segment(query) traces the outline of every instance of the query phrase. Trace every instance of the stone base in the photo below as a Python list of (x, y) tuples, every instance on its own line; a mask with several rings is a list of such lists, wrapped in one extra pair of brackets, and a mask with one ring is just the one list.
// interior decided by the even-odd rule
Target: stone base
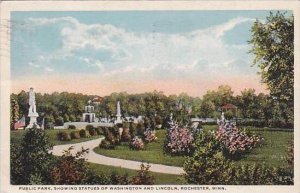
[(40, 127), (37, 123), (37, 121), (38, 113), (33, 113), (31, 112), (27, 115), (30, 117), (30, 121), (29, 125), (27, 125), (26, 129), (33, 128), (34, 126), (35, 124), (36, 126), (36, 128), (40, 129)]
[(27, 127), (25, 129), (33, 128), (34, 126), (35, 125), (36, 125), (36, 128), (39, 129), (40, 129), (40, 126), (36, 123), (34, 124), (31, 124), (27, 125)]

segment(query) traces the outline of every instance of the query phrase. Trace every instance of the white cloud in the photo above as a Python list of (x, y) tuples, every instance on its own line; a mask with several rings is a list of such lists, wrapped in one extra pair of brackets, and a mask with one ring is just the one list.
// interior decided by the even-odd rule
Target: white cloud
[(40, 68), (40, 65), (32, 62), (29, 62), (28, 65), (35, 68)]
[[(82, 23), (72, 17), (50, 18), (32, 18), (28, 20), (36, 25), (48, 25), (55, 24), (59, 22), (64, 24), (59, 34), (62, 38), (63, 46), (48, 56), (49, 63), (53, 59), (58, 60), (76, 56), (88, 66), (93, 66), (98, 68), (105, 77), (116, 76), (126, 73), (134, 73), (145, 78), (150, 75), (165, 72), (170, 74), (177, 73), (190, 75), (209, 72), (216, 71), (221, 69), (222, 74), (227, 72), (223, 68), (231, 64), (227, 61), (236, 61), (247, 56), (246, 52), (248, 48), (247, 44), (243, 45), (230, 45), (225, 43), (222, 38), (226, 32), (233, 29), (238, 25), (247, 22), (251, 22), (255, 19), (238, 17), (220, 25), (214, 26), (204, 29), (183, 33), (170, 34), (160, 33), (141, 33), (133, 32), (108, 24), (93, 24), (89, 25)], [(92, 56), (86, 56), (86, 49), (94, 53)], [(49, 70), (45, 69), (47, 71), (53, 71), (54, 69)]]
[(251, 18), (238, 17), (236, 18), (231, 20), (223, 24), (216, 27), (213, 30), (215, 34), (218, 38), (223, 36), (226, 32), (231, 30), (238, 25), (246, 22), (253, 22), (256, 20)]
[(49, 72), (53, 72), (54, 70), (54, 69), (49, 67), (45, 67), (45, 71)]

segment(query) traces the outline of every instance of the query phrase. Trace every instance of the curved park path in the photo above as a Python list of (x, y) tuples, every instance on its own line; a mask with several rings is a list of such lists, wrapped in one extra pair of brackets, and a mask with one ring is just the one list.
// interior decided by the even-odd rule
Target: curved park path
[[(99, 143), (104, 139), (103, 137), (97, 139), (74, 144), (58, 145), (54, 146), (52, 151), (53, 155), (60, 156), (62, 155), (64, 150), (66, 150), (70, 147), (73, 146), (74, 149), (71, 150), (72, 154), (74, 154), (82, 149), (82, 147), (85, 149), (89, 148), (89, 153), (87, 153), (86, 158), (88, 162), (105, 165), (118, 167), (136, 170), (139, 170), (142, 162), (122, 159), (109, 157), (98, 154), (93, 151), (93, 149), (99, 145)], [(151, 167), (149, 168), (153, 172), (171, 174), (183, 174), (184, 172), (183, 168), (179, 167), (169, 166), (158, 164), (149, 163)]]

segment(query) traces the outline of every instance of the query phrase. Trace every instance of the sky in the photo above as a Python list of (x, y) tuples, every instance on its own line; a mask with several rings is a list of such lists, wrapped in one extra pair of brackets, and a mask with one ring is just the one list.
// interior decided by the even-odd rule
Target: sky
[(38, 92), (45, 93), (60, 92), (64, 91), (104, 96), (115, 92), (142, 93), (156, 90), (162, 91), (166, 94), (177, 94), (185, 92), (192, 96), (202, 96), (208, 90), (214, 90), (220, 85), (228, 84), (238, 95), (244, 88), (253, 88), (258, 92), (267, 92), (265, 85), (261, 83), (258, 66), (251, 66), (254, 56), (249, 53), (251, 47), (247, 42), (251, 37), (251, 27), (257, 18), (263, 22), (270, 11), (110, 11), (88, 12), (12, 12), (11, 19), (12, 30), (11, 45), (11, 70), (12, 92), (17, 93), (32, 87)]

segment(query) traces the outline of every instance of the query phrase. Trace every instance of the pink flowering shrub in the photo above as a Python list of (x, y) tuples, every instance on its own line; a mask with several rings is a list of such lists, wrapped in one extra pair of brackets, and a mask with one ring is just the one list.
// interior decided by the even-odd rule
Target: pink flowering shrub
[(157, 139), (155, 130), (153, 130), (147, 129), (144, 133), (144, 138), (145, 142), (149, 143), (150, 142), (155, 141)]
[(254, 135), (249, 135), (244, 131), (242, 131), (232, 124), (230, 123), (225, 123), (221, 122), (220, 124), (219, 122), (219, 128), (215, 134), (216, 139), (223, 144), (226, 151), (232, 156), (239, 155), (257, 146), (262, 140), (263, 139), (258, 136)]
[(174, 155), (188, 155), (192, 153), (192, 147), (193, 141), (194, 139), (192, 134), (188, 128), (184, 127), (180, 127), (176, 124), (171, 122), (170, 127), (167, 133), (167, 140), (165, 144), (165, 150), (170, 153)]
[(130, 144), (130, 148), (136, 150), (140, 150), (144, 149), (144, 143), (141, 138), (140, 138), (137, 136), (136, 136), (131, 140)]

